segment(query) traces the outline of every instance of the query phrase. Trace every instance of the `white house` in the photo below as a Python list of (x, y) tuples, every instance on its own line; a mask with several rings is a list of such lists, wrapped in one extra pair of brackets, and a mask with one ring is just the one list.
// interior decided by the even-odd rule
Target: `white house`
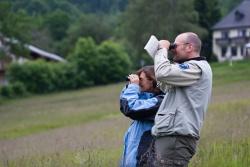
[(244, 0), (227, 15), (223, 18), (217, 23), (213, 26), (213, 52), (217, 57), (220, 62), (228, 60), (241, 60), (245, 58), (250, 58), (250, 0)]

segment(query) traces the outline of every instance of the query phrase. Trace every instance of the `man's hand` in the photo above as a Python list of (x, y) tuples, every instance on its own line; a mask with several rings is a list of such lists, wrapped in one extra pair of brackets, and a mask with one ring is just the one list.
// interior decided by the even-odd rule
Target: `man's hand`
[(159, 47), (160, 49), (165, 48), (168, 50), (170, 45), (170, 42), (167, 40), (160, 40), (159, 43)]
[(135, 74), (130, 74), (128, 77), (128, 78), (130, 81), (130, 83), (134, 83), (139, 85), (139, 76)]

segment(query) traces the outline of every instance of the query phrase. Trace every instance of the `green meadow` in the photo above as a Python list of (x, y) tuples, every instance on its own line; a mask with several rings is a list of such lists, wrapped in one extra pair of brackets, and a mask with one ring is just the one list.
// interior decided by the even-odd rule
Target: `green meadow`
[[(73, 166), (80, 167), (112, 167), (118, 166), (122, 149), (123, 135), (131, 121), (119, 112), (119, 94), (124, 84), (123, 83), (109, 85), (43, 95), (7, 100), (0, 100), (0, 167), (31, 167), (35, 166), (40, 167), (69, 167)], [(190, 164), (191, 167), (246, 167), (250, 166), (250, 79), (250, 61), (233, 62), (232, 67), (227, 63), (218, 63), (212, 64), (213, 76), (213, 92), (211, 101), (202, 131), (197, 151)]]

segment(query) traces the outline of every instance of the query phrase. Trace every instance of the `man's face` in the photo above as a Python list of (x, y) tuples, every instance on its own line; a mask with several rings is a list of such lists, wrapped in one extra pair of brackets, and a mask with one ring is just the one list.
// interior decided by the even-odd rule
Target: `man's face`
[(147, 78), (144, 72), (141, 72), (140, 76), (139, 77), (140, 81), (139, 82), (139, 86), (141, 87), (141, 91), (144, 92), (148, 92), (152, 90), (153, 88), (153, 86), (152, 81)]
[(189, 49), (188, 48), (190, 44), (191, 43), (187, 43), (185, 39), (185, 34), (180, 34), (182, 35), (177, 36), (174, 43), (176, 44), (176, 48), (173, 51), (173, 56), (174, 54), (173, 60), (176, 61), (182, 60), (187, 58), (188, 56)]

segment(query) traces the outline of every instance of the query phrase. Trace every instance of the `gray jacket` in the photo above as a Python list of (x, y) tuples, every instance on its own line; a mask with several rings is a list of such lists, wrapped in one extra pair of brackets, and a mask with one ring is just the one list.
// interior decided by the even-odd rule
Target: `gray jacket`
[(211, 94), (212, 86), (212, 72), (209, 64), (204, 60), (189, 60), (183, 63), (171, 64), (168, 58), (168, 53), (166, 49), (160, 49), (154, 57), (155, 74), (160, 87), (166, 94), (156, 115), (155, 120), (155, 124), (152, 129), (152, 134), (156, 136), (175, 135), (180, 135), (191, 136), (199, 139), (201, 129), (210, 98)]

